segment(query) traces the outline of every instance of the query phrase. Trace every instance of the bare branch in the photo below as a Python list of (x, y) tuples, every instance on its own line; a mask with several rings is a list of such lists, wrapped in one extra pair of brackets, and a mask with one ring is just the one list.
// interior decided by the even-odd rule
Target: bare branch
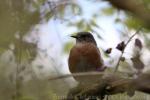
[(92, 75), (90, 76), (95, 75), (102, 75), (100, 76), (104, 75), (104, 72), (80, 72), (82, 73), (78, 73), (68, 74), (60, 76), (52, 77), (48, 79), (50, 80), (54, 80), (59, 79), (66, 78), (74, 76), (87, 76)]
[(106, 77), (102, 79), (97, 83), (95, 83), (89, 86), (86, 86), (82, 84), (80, 84), (75, 88), (71, 90), (68, 94), (67, 100), (74, 100), (74, 98), (83, 98), (81, 99), (89, 98), (93, 96), (100, 98), (101, 100), (107, 95), (111, 95), (121, 93), (127, 92), (128, 95), (133, 96), (135, 91), (139, 91), (150, 94), (150, 85), (149, 87), (150, 81), (150, 74), (142, 74), (136, 79), (130, 79), (122, 78), (119, 76), (113, 75)]

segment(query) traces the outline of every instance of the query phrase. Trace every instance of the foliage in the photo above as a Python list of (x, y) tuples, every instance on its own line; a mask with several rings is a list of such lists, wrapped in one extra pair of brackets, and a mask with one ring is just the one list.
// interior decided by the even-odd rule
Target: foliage
[(1, 48), (5, 48), (7, 49), (10, 43), (14, 42), (15, 40), (15, 35), (19, 34), (22, 35), (26, 34), (29, 29), (34, 25), (38, 23), (39, 21), (40, 14), (39, 11), (36, 10), (32, 12), (27, 8), (32, 4), (31, 0), (27, 2), (24, 2), (21, 0), (22, 1), (18, 0), (4, 0), (6, 1), (1, 0), (0, 3), (0, 8), (1, 12), (0, 19), (1, 22), (0, 27), (1, 27), (0, 32), (1, 33), (0, 36), (0, 46)]
[[(85, 18), (84, 11), (84, 7), (80, 3), (75, 0), (0, 0), (0, 13), (1, 11), (0, 18), (0, 53), (1, 57), (0, 62), (0, 99), (5, 100), (15, 99), (18, 100), (39, 100), (43, 99), (47, 100), (51, 100), (54, 94), (59, 95), (67, 92), (68, 88), (68, 84), (63, 80), (52, 82), (45, 81), (37, 78), (32, 65), (33, 62), (39, 54), (38, 42), (24, 40), (25, 35), (30, 34), (30, 30), (34, 30), (35, 26), (42, 23), (46, 23), (51, 20), (59, 20), (63, 22), (68, 28), (75, 27), (79, 31), (90, 31), (95, 33), (99, 39), (102, 39), (102, 34), (98, 33), (98, 30), (102, 30), (98, 23), (97, 24), (98, 19), (102, 16), (111, 17), (116, 16), (115, 20), (116, 24), (120, 24), (124, 26), (128, 27), (128, 29), (137, 29), (141, 26), (143, 28), (142, 32), (146, 43), (146, 47), (149, 48), (150, 46), (148, 34), (144, 34), (149, 32), (149, 27), (145, 26), (145, 19), (149, 19), (147, 17), (142, 20), (143, 16), (138, 16), (139, 14), (132, 13), (132, 10), (128, 9), (123, 9), (119, 6), (116, 7), (113, 3), (108, 4), (99, 8), (97, 12), (92, 13), (89, 18)], [(150, 9), (149, 4), (150, 6), (150, 0), (137, 0), (143, 4), (148, 13)], [(63, 46), (64, 53), (68, 53), (72, 46), (72, 42), (68, 42)], [(83, 0), (92, 4), (99, 5), (103, 2), (108, 2), (112, 0), (101, 1), (97, 0), (89, 1), (91, 0)], [(136, 61), (141, 61), (139, 56), (136, 56), (131, 59), (133, 61), (134, 65), (138, 70)], [(121, 13), (123, 16), (123, 18), (120, 18)], [(109, 48), (109, 53), (112, 53)], [(24, 81), (27, 79), (29, 81)]]

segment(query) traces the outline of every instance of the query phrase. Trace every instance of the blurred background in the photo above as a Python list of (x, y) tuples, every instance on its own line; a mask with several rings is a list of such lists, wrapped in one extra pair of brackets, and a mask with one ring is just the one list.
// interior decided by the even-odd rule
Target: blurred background
[[(135, 68), (135, 63), (130, 59), (134, 56), (138, 46), (136, 47), (134, 39), (139, 39), (142, 45), (142, 51), (140, 48), (140, 60), (143, 64), (142, 68), (142, 72), (147, 72), (150, 68), (149, 69), (150, 61), (150, 15), (150, 0), (128, 0), (121, 2), (118, 0), (115, 2), (112, 0), (0, 0), (0, 100), (58, 100), (61, 98), (65, 97), (69, 89), (75, 86), (77, 83), (72, 77), (55, 80), (48, 80), (50, 77), (61, 76), (61, 75), (70, 74), (67, 63), (69, 52), (75, 41), (74, 39), (70, 38), (70, 35), (78, 32), (85, 31), (91, 32), (96, 40), (103, 57), (105, 65), (110, 68), (114, 68), (118, 60), (121, 53), (116, 47), (120, 42), (125, 41), (125, 42), (140, 28), (141, 28), (140, 32), (131, 41), (126, 48), (124, 53), (125, 61), (120, 63), (119, 71), (135, 73), (140, 69)], [(138, 98), (137, 95), (133, 96), (130, 100), (149, 100), (149, 95), (141, 93), (136, 93), (141, 95)], [(113, 96), (111, 100), (127, 100), (130, 98), (125, 94)], [(109, 54), (105, 51), (110, 48), (112, 49), (111, 53)]]

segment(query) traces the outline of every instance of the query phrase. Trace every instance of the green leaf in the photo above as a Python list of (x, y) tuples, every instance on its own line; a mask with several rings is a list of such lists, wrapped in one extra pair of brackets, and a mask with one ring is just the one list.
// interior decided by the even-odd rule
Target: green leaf
[(21, 60), (19, 59), (24, 60), (33, 60), (35, 57), (37, 52), (36, 51), (37, 49), (36, 44), (30, 43), (24, 41), (18, 40), (18, 42), (17, 40), (15, 44), (16, 46), (14, 50), (13, 50), (17, 61)]
[(64, 46), (63, 52), (64, 51), (66, 53), (68, 53), (73, 45), (73, 43), (71, 42), (67, 42)]
[(109, 7), (107, 8), (103, 8), (102, 11), (103, 14), (109, 16), (113, 15), (115, 13), (115, 9), (113, 7)]
[(137, 29), (143, 25), (143, 23), (139, 20), (134, 17), (129, 17), (125, 19), (125, 24), (129, 27), (127, 28), (132, 28)]
[(82, 10), (80, 6), (76, 4), (72, 4), (71, 7), (73, 13), (76, 14), (81, 15), (82, 14)]
[(23, 96), (18, 99), (20, 100), (37, 100), (35, 98), (27, 96)]
[(98, 24), (97, 24), (95, 20), (91, 20), (90, 22), (90, 26), (91, 25), (97, 28), (100, 28)]

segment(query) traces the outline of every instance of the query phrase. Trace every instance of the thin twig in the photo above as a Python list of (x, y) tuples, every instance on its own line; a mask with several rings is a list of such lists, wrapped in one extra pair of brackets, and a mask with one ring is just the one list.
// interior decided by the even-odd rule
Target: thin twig
[(78, 73), (68, 74), (65, 75), (53, 77), (49, 78), (49, 80), (54, 80), (58, 79), (71, 77), (74, 76), (83, 76), (92, 75), (90, 76), (95, 75), (104, 75), (104, 72), (82, 72)]
[(20, 81), (19, 74), (20, 72), (19, 67), (21, 67), (22, 60), (21, 62), (22, 56), (22, 36), (19, 36), (21, 37), (17, 40), (21, 42), (18, 43), (18, 46), (16, 43), (17, 48), (15, 49), (17, 49), (17, 53), (16, 57), (17, 57), (16, 63), (17, 63), (16, 67), (16, 71), (15, 75), (16, 77), (15, 82), (16, 80), (15, 89), (15, 99), (18, 99), (20, 97), (21, 93), (20, 89), (22, 84), (21, 83), (21, 79)]
[(127, 46), (136, 34), (140, 32), (139, 31), (142, 29), (140, 27), (129, 39), (125, 45), (123, 50), (122, 51), (118, 61), (115, 68), (114, 72), (116, 72), (118, 70), (120, 62), (121, 62), (121, 58), (122, 58), (125, 50)]
[(73, 2), (62, 2), (59, 4), (57, 6), (55, 2), (53, 2), (55, 6), (53, 8), (52, 6), (52, 2), (48, 1), (47, 3), (50, 9), (49, 13), (52, 14), (56, 15), (54, 16), (57, 17), (56, 14), (57, 13), (56, 10), (57, 9), (62, 6), (64, 5), (65, 6), (73, 4)]

